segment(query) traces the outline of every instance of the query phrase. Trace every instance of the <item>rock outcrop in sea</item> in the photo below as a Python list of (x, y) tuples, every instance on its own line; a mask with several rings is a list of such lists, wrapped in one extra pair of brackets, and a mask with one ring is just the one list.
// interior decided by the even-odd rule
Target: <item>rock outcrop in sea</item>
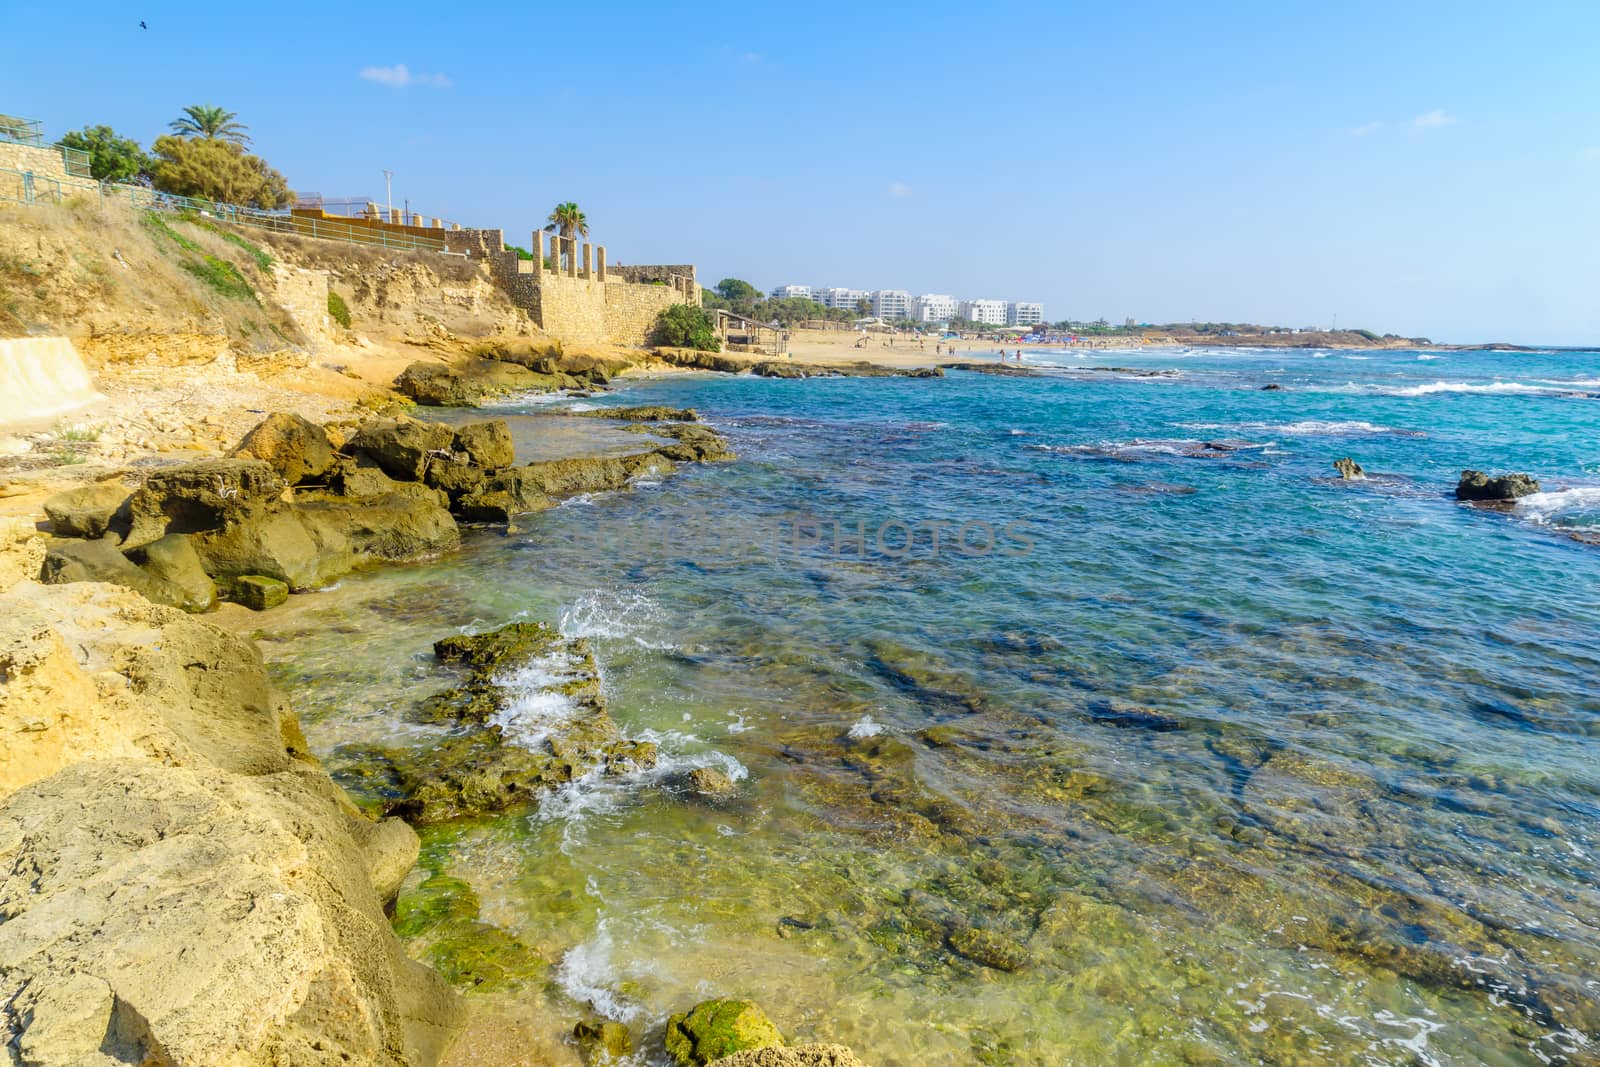
[(1477, 470), (1463, 470), (1454, 494), (1458, 500), (1486, 502), (1513, 500), (1540, 492), (1540, 483), (1527, 473), (1515, 473), (1491, 476)]

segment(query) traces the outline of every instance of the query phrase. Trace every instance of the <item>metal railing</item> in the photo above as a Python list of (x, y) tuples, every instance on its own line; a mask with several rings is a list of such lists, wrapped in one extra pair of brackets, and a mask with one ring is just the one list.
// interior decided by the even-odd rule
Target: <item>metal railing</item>
[(98, 203), (104, 203), (100, 183), (63, 180), (37, 174), (33, 172), (0, 168), (0, 200), (26, 204), (43, 203), (59, 204), (75, 196), (95, 196)]
[(38, 120), (33, 120), (7, 115), (0, 115), (0, 140), (36, 147), (42, 147), (44, 143), (42, 123)]

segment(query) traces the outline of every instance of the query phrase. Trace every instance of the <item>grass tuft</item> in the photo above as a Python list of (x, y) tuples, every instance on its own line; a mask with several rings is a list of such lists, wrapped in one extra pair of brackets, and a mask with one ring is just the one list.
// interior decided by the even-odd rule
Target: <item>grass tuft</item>
[(330, 290), (328, 294), (327, 307), (330, 317), (345, 329), (350, 329), (352, 324), (352, 318), (347, 304), (339, 294)]
[(181, 267), (219, 294), (227, 297), (248, 300), (259, 305), (259, 299), (249, 284), (232, 264), (215, 256), (205, 254), (199, 262), (187, 261), (182, 263)]

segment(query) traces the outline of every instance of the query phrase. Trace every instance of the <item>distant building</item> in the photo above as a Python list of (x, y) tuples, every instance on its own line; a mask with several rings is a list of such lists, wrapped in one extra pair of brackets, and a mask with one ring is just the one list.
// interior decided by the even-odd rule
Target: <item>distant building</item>
[(1006, 326), (1029, 326), (1041, 324), (1044, 320), (1042, 304), (1029, 302), (1012, 302), (1006, 306)]
[(772, 290), (772, 297), (782, 299), (796, 298), (809, 300), (813, 298), (813, 288), (805, 285), (784, 285)]
[(887, 321), (912, 318), (913, 299), (908, 291), (897, 290), (878, 290), (871, 295), (873, 314), (880, 319)]
[(829, 308), (855, 310), (861, 300), (871, 301), (872, 293), (865, 290), (836, 287), (815, 287), (812, 291), (812, 299)]
[(987, 299), (961, 301), (958, 310), (959, 316), (973, 322), (1000, 326), (1007, 325), (1007, 305), (1006, 301)]
[(922, 294), (913, 301), (912, 317), (921, 322), (947, 322), (955, 316), (957, 304), (953, 296), (941, 294)]

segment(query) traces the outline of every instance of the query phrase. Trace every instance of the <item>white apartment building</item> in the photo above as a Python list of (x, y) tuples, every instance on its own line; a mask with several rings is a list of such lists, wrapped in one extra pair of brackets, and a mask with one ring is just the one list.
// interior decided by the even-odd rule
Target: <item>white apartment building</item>
[(912, 317), (913, 300), (909, 292), (898, 290), (877, 290), (872, 296), (873, 315), (884, 321), (893, 321)]
[(799, 298), (808, 300), (813, 298), (813, 288), (805, 285), (784, 285), (772, 290), (772, 297), (782, 299)]
[(912, 317), (921, 322), (947, 322), (955, 315), (957, 304), (953, 296), (942, 294), (922, 294), (914, 300)]
[(961, 301), (957, 311), (961, 317), (974, 322), (1000, 326), (1007, 325), (1007, 305), (1006, 301), (987, 299)]
[(861, 300), (871, 300), (872, 293), (865, 290), (836, 287), (813, 287), (811, 299), (829, 308), (855, 310)]
[(1012, 302), (1007, 305), (1006, 312), (1006, 326), (1028, 326), (1037, 325), (1043, 322), (1043, 315), (1042, 304), (1031, 302)]

